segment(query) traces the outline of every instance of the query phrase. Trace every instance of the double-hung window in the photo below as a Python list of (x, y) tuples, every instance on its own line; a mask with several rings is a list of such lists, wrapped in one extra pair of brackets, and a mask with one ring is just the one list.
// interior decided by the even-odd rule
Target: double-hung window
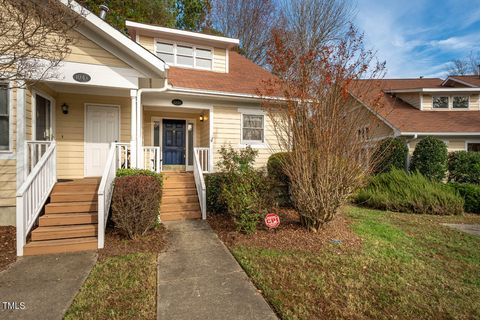
[(433, 108), (436, 109), (448, 109), (449, 107), (449, 97), (447, 96), (433, 96)]
[(9, 123), (10, 119), (9, 104), (9, 96), (8, 85), (4, 84), (0, 84), (0, 151), (10, 150), (10, 128)]
[(206, 70), (211, 70), (213, 66), (213, 54), (212, 49), (198, 47), (196, 46), (183, 44), (171, 43), (161, 41), (157, 41), (156, 46), (156, 55), (169, 65), (201, 69)]
[(469, 107), (469, 97), (467, 96), (454, 96), (452, 102), (452, 107), (455, 109), (468, 109)]
[(249, 144), (253, 144), (257, 143), (260, 144), (264, 143), (264, 115), (258, 114), (242, 114), (242, 143)]

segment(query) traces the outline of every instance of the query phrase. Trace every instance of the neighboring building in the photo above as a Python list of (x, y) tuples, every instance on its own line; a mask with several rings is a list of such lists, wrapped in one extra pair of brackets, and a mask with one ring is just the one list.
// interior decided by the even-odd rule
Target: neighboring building
[(25, 88), (8, 90), (8, 83), (0, 85), (0, 224), (17, 224), (17, 251), (21, 256), (29, 232), (33, 241), (25, 246), (25, 254), (56, 252), (102, 247), (106, 213), (110, 206), (111, 184), (118, 167), (138, 167), (159, 171), (187, 171), (186, 175), (169, 177), (166, 187), (174, 189), (180, 186), (182, 190), (170, 190), (162, 204), (163, 219), (205, 218), (205, 190), (202, 173), (215, 171), (219, 148), (224, 145), (243, 148), (249, 145), (259, 151), (257, 165), (262, 166), (276, 147), (277, 141), (268, 118), (262, 110), (257, 90), (263, 81), (274, 76), (232, 50), (240, 40), (147, 25), (128, 21), (129, 38), (92, 13), (88, 13), (83, 24), (74, 31), (77, 41), (57, 72), (61, 76)]
[[(420, 139), (427, 136), (434, 136), (444, 141), (450, 151), (464, 150), (473, 151), (480, 151), (480, 104), (479, 100), (480, 88), (480, 78), (476, 76), (452, 76), (444, 80), (437, 78), (366, 80), (374, 82), (372, 87), (377, 88), (368, 96), (373, 97), (380, 94), (380, 108), (374, 108), (378, 116), (389, 128), (388, 136), (397, 136), (404, 137), (411, 153)], [(367, 107), (369, 107), (368, 97), (360, 101)]]

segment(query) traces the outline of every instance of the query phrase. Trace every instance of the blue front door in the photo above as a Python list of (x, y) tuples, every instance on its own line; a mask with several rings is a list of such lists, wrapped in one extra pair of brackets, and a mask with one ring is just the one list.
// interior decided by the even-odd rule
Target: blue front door
[(185, 127), (186, 125), (185, 120), (171, 120), (163, 119), (163, 164), (168, 165), (185, 165)]

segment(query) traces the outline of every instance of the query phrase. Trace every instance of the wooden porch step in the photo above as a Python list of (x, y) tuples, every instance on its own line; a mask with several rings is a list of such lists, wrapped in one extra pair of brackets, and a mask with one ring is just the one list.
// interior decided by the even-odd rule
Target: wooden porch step
[(85, 225), (58, 226), (51, 226), (47, 227), (45, 226), (39, 227), (32, 231), (31, 236), (32, 241), (50, 240), (72, 238), (89, 237), (93, 237), (97, 236), (97, 224), (87, 224)]
[(190, 186), (190, 188), (170, 189), (166, 189), (164, 188), (163, 192), (163, 196), (167, 196), (165, 197), (172, 196), (184, 196), (197, 195), (197, 192), (195, 187), (191, 188)]
[(46, 226), (56, 226), (77, 225), (86, 224), (97, 223), (98, 219), (98, 215), (95, 211), (95, 213), (75, 213), (53, 214), (48, 214), (44, 215), (39, 218), (39, 227)]
[(194, 188), (196, 187), (194, 181), (182, 182), (171, 182), (165, 181), (164, 185), (164, 189), (179, 189), (190, 188)]
[(57, 183), (54, 187), (52, 193), (96, 193), (98, 190), (98, 184), (80, 183)]
[(187, 211), (170, 213), (160, 213), (160, 220), (163, 221), (175, 221), (186, 220), (197, 219), (201, 219), (201, 214), (200, 210), (195, 210), (191, 211)]
[(194, 182), (194, 176), (192, 175), (166, 175), (164, 179), (165, 184), (166, 183), (175, 182)]
[(62, 253), (82, 251), (89, 250), (96, 250), (98, 246), (97, 237), (84, 237), (86, 238), (64, 239), (53, 240), (37, 241), (33, 241), (29, 243), (24, 246), (24, 255), (28, 256), (33, 255), (51, 254), (58, 253)]
[(165, 196), (165, 194), (162, 198), (162, 205), (173, 204), (195, 203), (198, 203), (198, 198), (196, 194), (192, 195), (174, 196), (176, 195), (170, 196)]
[(195, 210), (200, 210), (199, 204), (198, 201), (195, 203), (187, 203), (179, 204), (181, 203), (173, 204), (162, 204), (160, 207), (160, 214), (165, 213), (178, 212), (182, 213), (180, 212)]
[(89, 201), (84, 202), (60, 202), (50, 203), (45, 206), (45, 214), (62, 214), (66, 213), (97, 212), (98, 208), (97, 202)]
[(93, 201), (97, 201), (98, 197), (98, 196), (97, 192), (93, 191), (89, 192), (84, 192), (86, 193), (77, 192), (60, 192), (52, 193), (50, 197), (50, 201), (51, 203), (72, 202), (80, 202)]

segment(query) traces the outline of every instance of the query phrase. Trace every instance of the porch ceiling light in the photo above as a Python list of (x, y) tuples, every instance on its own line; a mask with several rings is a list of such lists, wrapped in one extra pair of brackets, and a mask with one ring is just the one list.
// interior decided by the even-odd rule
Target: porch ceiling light
[(199, 120), (202, 122), (206, 120), (206, 116), (202, 114), (202, 115), (199, 116)]
[(68, 114), (69, 108), (69, 106), (65, 103), (63, 103), (61, 107), (62, 109), (63, 114), (66, 114), (64, 115)]

